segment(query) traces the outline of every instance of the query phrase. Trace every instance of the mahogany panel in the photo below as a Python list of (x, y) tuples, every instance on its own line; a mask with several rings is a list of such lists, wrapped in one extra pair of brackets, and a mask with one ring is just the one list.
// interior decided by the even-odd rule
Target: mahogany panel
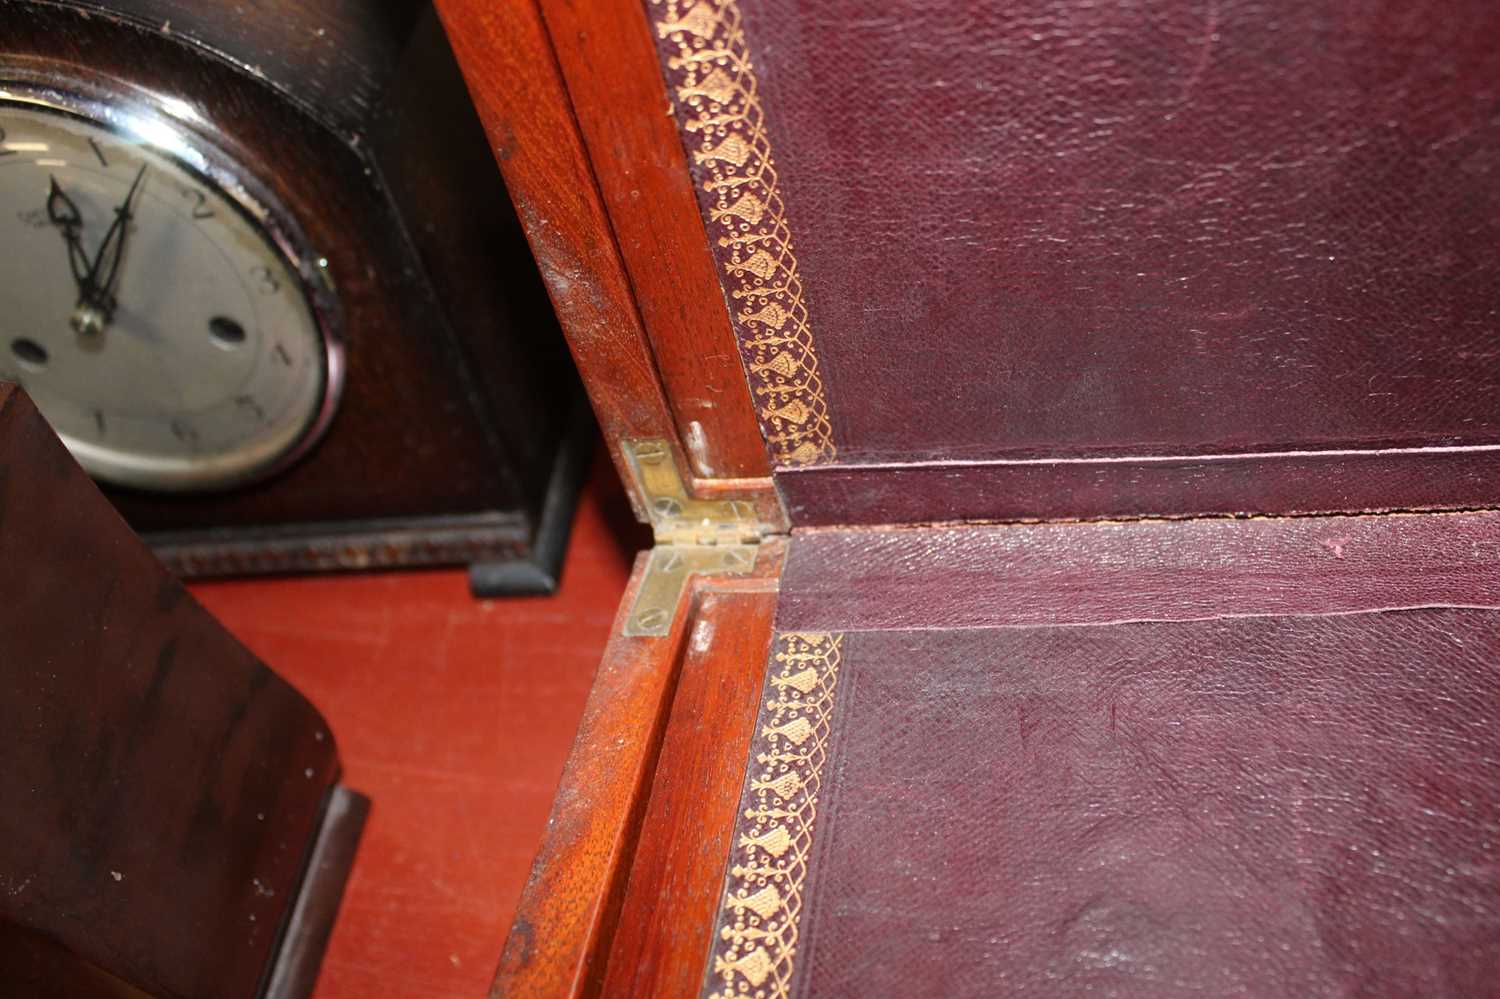
[(657, 638), (625, 638), (621, 631), (644, 575), (648, 557), (639, 556), (618, 612), (548, 822), (548, 829), (507, 938), (491, 995), (548, 997), (581, 994), (594, 967), (596, 953), (610, 932), (610, 904), (617, 904), (618, 880), (632, 850), (642, 793), (652, 769), (688, 626), (687, 608), (681, 606), (668, 635)]
[(134, 990), (172, 999), (247, 999), (258, 994), (300, 892), (310, 884), (303, 871), (341, 765), (329, 725), (310, 701), (232, 638), (151, 555), (76, 463), (23, 392), (0, 384), (0, 735), (0, 996), (93, 995), (121, 996)]
[[(622, 477), (631, 481), (619, 442), (633, 438), (674, 438), (675, 430), (630, 286), (541, 14), (531, 0), (496, 5), (479, 0), (438, 0), (435, 4), (463, 73), (572, 352)], [(631, 494), (640, 514), (640, 497)]]
[[(640, 557), (625, 593), (550, 815), (546, 834), (504, 948), (491, 995), (553, 997), (597, 994), (601, 989), (657, 761), (686, 651), (707, 592), (762, 592), (771, 602), (786, 552), (783, 541), (763, 542), (755, 569), (745, 577), (693, 577), (679, 602), (669, 634), (662, 637), (623, 637), (623, 624), (640, 586), (648, 559)], [(704, 669), (718, 675), (744, 668), (727, 640), (721, 647), (727, 655), (703, 649)]]
[(768, 476), (769, 465), (703, 223), (675, 120), (661, 112), (670, 105), (643, 5), (636, 3), (574, 3), (569, 0), (541, 0), (541, 7), (611, 221), (693, 473), (704, 478)]
[[(746, 593), (706, 593), (697, 616), (660, 756), (607, 970), (603, 995), (691, 995), (700, 983), (723, 881), (725, 864), (768, 655), (777, 596), (773, 591)], [(671, 913), (671, 919), (654, 918), (655, 913)]]

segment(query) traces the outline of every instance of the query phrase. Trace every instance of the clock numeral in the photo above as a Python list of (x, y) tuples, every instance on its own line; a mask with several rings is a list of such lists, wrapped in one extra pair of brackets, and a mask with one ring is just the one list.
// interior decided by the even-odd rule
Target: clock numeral
[[(14, 155), (19, 151), (12, 149), (6, 149), (0, 148), (0, 157)], [(7, 134), (4, 128), (0, 126), (0, 143), (5, 142)]]
[(274, 294), (280, 290), (280, 282), (270, 267), (263, 265), (258, 265), (250, 269), (250, 274), (258, 283), (258, 290), (264, 294)]
[(234, 401), (241, 411), (248, 412), (259, 422), (265, 422), (265, 413), (263, 408), (252, 395), (244, 394), (235, 396)]
[(177, 440), (194, 448), (198, 446), (199, 438), (197, 430), (187, 423), (180, 419), (172, 419), (170, 426), (171, 431)]
[(94, 408), (92, 413), (97, 432), (100, 437), (105, 436), (107, 432), (107, 427), (105, 417), (101, 409)]
[(44, 208), (33, 208), (17, 211), (17, 218), (24, 224), (35, 229), (45, 229), (51, 225)]
[(192, 201), (191, 217), (197, 221), (214, 217), (215, 213), (212, 209), (206, 207), (206, 195), (200, 190), (189, 188), (184, 188), (180, 190), (184, 197)]
[(98, 143), (93, 137), (89, 137), (88, 142), (102, 166), (108, 168), (109, 165), (102, 149)]
[(272, 355), (274, 359), (287, 366), (291, 366), (292, 360), (290, 355), (282, 343), (276, 343), (272, 351)]

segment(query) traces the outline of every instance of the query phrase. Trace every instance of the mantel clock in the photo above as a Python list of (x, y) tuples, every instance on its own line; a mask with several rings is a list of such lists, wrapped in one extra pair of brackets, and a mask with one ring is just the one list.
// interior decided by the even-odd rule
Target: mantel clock
[(246, 10), (168, 0), (112, 0), (101, 3), (6, 0), (0, 4), (0, 226), (8, 251), (0, 261), (0, 379), (23, 384), (66, 445), (170, 566), (187, 575), (468, 562), (481, 591), (549, 589), (578, 469), (573, 377), (545, 295), (443, 34), (425, 3), (263, 3)]

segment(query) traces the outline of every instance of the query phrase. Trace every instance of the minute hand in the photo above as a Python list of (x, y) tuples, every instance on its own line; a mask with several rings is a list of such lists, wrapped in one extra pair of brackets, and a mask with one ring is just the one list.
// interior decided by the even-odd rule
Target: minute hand
[[(122, 260), (132, 214), (131, 205), (146, 171), (146, 164), (142, 164), (124, 200), (115, 210), (115, 217), (101, 242), (84, 281), (83, 296), (102, 313), (106, 322), (111, 318), (117, 305), (114, 295), (114, 288)], [(100, 280), (101, 270), (105, 276)]]

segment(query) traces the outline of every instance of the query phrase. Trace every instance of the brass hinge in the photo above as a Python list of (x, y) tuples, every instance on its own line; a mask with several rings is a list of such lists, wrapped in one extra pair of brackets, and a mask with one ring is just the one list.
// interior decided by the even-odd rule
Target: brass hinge
[(738, 500), (702, 500), (690, 496), (680, 476), (667, 443), (661, 440), (630, 440), (622, 444), (649, 515), (655, 541), (643, 579), (624, 626), (625, 636), (666, 636), (688, 578), (694, 574), (744, 575), (753, 569), (760, 540), (772, 532), (769, 527), (757, 519), (753, 504)]

